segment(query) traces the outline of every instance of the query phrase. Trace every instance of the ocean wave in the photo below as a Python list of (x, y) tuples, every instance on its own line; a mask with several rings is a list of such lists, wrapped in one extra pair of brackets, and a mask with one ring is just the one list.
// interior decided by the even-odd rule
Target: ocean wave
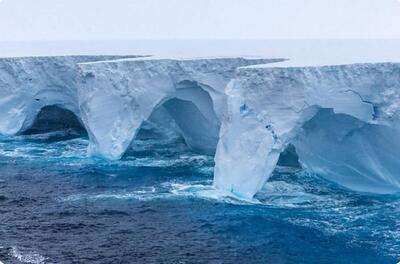
[(264, 203), (257, 199), (248, 199), (234, 195), (230, 192), (218, 189), (215, 188), (212, 184), (212, 179), (205, 181), (183, 182), (172, 181), (170, 182), (165, 182), (156, 187), (148, 187), (135, 189), (135, 190), (119, 192), (107, 192), (91, 194), (76, 194), (68, 196), (64, 198), (60, 198), (60, 201), (65, 202), (74, 202), (84, 200), (105, 200), (109, 199), (128, 200), (149, 201), (157, 199), (173, 199), (190, 198), (207, 200), (215, 202), (232, 204), (237, 205), (270, 205), (265, 203)]
[(335, 200), (329, 196), (325, 195), (319, 195), (308, 192), (304, 187), (299, 184), (295, 184), (282, 181), (272, 181), (266, 183), (263, 188), (256, 196), (259, 201), (264, 205), (272, 207), (285, 207), (289, 208), (308, 207), (315, 207), (316, 203), (324, 203)]
[(58, 199), (63, 202), (74, 202), (84, 200), (93, 200), (91, 201), (102, 200), (114, 199), (123, 200), (130, 200), (132, 199), (142, 201), (148, 201), (165, 197), (166, 194), (161, 193), (157, 191), (155, 187), (150, 187), (146, 188), (140, 188), (140, 189), (128, 192), (111, 192), (92, 194), (76, 194), (68, 196), (64, 198)]

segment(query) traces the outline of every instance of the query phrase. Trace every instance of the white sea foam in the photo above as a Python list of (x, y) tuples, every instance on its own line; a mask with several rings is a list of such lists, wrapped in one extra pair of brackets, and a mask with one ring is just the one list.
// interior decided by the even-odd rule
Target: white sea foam
[(156, 187), (150, 187), (146, 188), (141, 188), (141, 189), (128, 192), (110, 192), (94, 194), (76, 194), (65, 197), (60, 199), (60, 201), (65, 202), (74, 202), (82, 200), (101, 200), (114, 199), (129, 200), (131, 199), (143, 201), (147, 201), (155, 199), (164, 197), (165, 194), (157, 192)]
[[(0, 259), (0, 264), (5, 264), (1, 261)], [(0, 246), (0, 249), (3, 249), (3, 246)]]
[(211, 179), (210, 181), (178, 183), (180, 182), (166, 182), (157, 187), (146, 187), (135, 190), (122, 192), (110, 192), (91, 194), (74, 194), (60, 199), (61, 202), (74, 202), (84, 200), (104, 200), (111, 199), (128, 200), (149, 201), (159, 199), (169, 199), (190, 198), (210, 200), (226, 203), (241, 205), (245, 205), (262, 204), (256, 199), (244, 199), (229, 192), (222, 191), (215, 188), (211, 185)]
[(190, 197), (209, 200), (226, 203), (239, 205), (243, 205), (260, 204), (260, 202), (256, 199), (245, 199), (230, 192), (218, 189), (211, 185), (211, 182), (206, 184), (202, 183), (170, 183), (170, 192), (177, 196), (186, 197)]
[(261, 200), (264, 205), (276, 207), (286, 207), (291, 208), (304, 207), (315, 206), (315, 203), (322, 202), (327, 202), (332, 197), (328, 197), (314, 194), (308, 192), (301, 186), (296, 184), (292, 184), (282, 181), (272, 181), (266, 183), (261, 191), (257, 195), (256, 197)]
[(31, 251), (24, 249), (19, 248), (15, 246), (12, 246), (10, 250), (9, 255), (14, 258), (23, 263), (38, 264), (40, 264), (49, 263), (47, 258), (34, 251)]

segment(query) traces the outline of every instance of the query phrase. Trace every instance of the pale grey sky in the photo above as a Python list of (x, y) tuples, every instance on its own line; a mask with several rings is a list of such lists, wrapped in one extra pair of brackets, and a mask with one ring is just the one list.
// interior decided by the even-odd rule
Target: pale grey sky
[(400, 38), (400, 0), (0, 0), (0, 40), (74, 40), (169, 39), (259, 39), (318, 38)]

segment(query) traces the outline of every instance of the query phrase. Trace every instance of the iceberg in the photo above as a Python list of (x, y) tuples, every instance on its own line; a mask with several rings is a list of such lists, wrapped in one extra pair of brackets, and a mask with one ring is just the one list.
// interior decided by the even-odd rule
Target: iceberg
[(68, 126), (83, 129), (89, 136), (88, 154), (114, 160), (120, 159), (131, 146), (141, 128), (152, 129), (156, 128), (171, 136), (180, 135), (193, 151), (215, 155), (214, 185), (218, 188), (244, 198), (252, 198), (264, 185), (277, 165), (296, 165), (354, 191), (381, 193), (391, 193), (400, 191), (400, 142), (398, 138), (400, 134), (400, 63), (373, 63), (317, 65), (298, 64), (282, 59), (230, 57), (224, 58), (173, 58), (122, 56), (68, 56), (62, 57), (0, 58), (0, 133), (10, 135), (41, 132), (43, 124), (57, 128)]
[(400, 74), (400, 64), (392, 63), (357, 64), (320, 66), (302, 66), (284, 63), (275, 65), (253, 66), (239, 68), (235, 77), (227, 86), (227, 114), (222, 121), (220, 136), (215, 158), (214, 182), (215, 186), (246, 198), (253, 197), (255, 193), (261, 189), (275, 168), (281, 153), (290, 145), (294, 146), (300, 163), (303, 167), (345, 187), (358, 191), (381, 193), (390, 193), (400, 191), (400, 150), (399, 146)]
[(220, 125), (225, 113), (226, 97), (224, 90), (228, 82), (233, 78), (238, 67), (273, 62), (282, 61), (282, 59), (249, 59), (237, 57), (239, 58), (209, 58), (187, 59), (145, 58), (112, 60), (78, 64), (84, 77), (84, 84), (79, 91), (79, 102), (82, 119), (90, 137), (89, 154), (115, 160), (120, 159), (129, 147), (142, 125), (159, 107), (163, 107), (176, 123), (187, 145), (195, 151), (214, 154), (219, 138)]
[(85, 61), (91, 61), (120, 58), (122, 56), (62, 56), (58, 57), (36, 57), (0, 58), (0, 134), (14, 135), (25, 131), (32, 127), (36, 117), (43, 108), (47, 106), (55, 106), (72, 112), (76, 117), (80, 118), (80, 113), (77, 94), (78, 88), (81, 82), (81, 77), (77, 63)]

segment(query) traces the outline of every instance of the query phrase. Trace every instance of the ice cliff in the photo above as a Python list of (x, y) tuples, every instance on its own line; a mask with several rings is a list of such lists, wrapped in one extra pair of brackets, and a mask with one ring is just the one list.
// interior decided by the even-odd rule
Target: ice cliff
[(390, 193), (400, 191), (400, 122), (400, 63), (371, 63), (323, 66), (295, 65), (276, 59), (216, 58), (181, 59), (161, 58), (124, 58), (112, 56), (78, 56), (74, 57), (0, 58), (0, 133), (12, 135), (39, 129), (34, 123), (38, 116), (50, 125), (53, 120), (81, 124), (89, 135), (89, 154), (110, 159), (120, 159), (131, 144), (141, 127), (161, 125), (168, 129), (173, 121), (174, 128), (194, 151), (215, 154), (214, 185), (242, 197), (250, 198), (261, 189), (275, 168), (282, 152), (291, 153), (303, 168), (353, 190), (380, 193)]
[(241, 66), (279, 61), (268, 59), (223, 58), (203, 59), (174, 59), (152, 58), (142, 59), (126, 59), (79, 64), (84, 76), (84, 86), (79, 91), (79, 98), (82, 117), (90, 137), (89, 152), (93, 155), (101, 156), (111, 159), (119, 159), (128, 148), (144, 121), (148, 120), (153, 111), (162, 106), (177, 124), (185, 141), (192, 149), (203, 152), (214, 153), (219, 137), (220, 122), (223, 118), (225, 112), (226, 100), (224, 89), (227, 84), (234, 76), (237, 68)]
[(36, 116), (43, 107), (51, 105), (55, 105), (73, 112), (78, 118), (80, 115), (77, 94), (78, 87), (81, 82), (79, 70), (77, 63), (91, 61), (120, 58), (120, 56), (67, 56), (63, 57), (35, 57), (13, 58), (0, 58), (0, 133), (12, 135), (25, 131), (31, 127)]
[(275, 167), (281, 152), (290, 144), (294, 145), (301, 165), (305, 168), (353, 190), (383, 193), (400, 191), (400, 139), (399, 121), (400, 99), (400, 64), (386, 63), (311, 67), (277, 65), (244, 67), (239, 69), (235, 77), (226, 87), (228, 112), (222, 121), (219, 141), (215, 159), (214, 184), (218, 187), (248, 198), (261, 189)]

